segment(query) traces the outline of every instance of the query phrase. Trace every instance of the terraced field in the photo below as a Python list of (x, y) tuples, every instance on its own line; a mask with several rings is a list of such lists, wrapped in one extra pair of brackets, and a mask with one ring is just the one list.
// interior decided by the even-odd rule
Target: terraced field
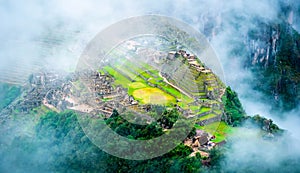
[(219, 120), (223, 112), (222, 104), (219, 96), (222, 95), (222, 91), (224, 87), (217, 77), (209, 70), (207, 70), (201, 62), (193, 59), (193, 64), (197, 64), (198, 66), (197, 68), (188, 63), (183, 56), (179, 56), (176, 61), (171, 62), (165, 66), (162, 71), (167, 76), (169, 81), (185, 91), (197, 101), (189, 104), (188, 108), (190, 109), (197, 119), (197, 121), (203, 122), (202, 124), (210, 123), (211, 122), (206, 120)]
[(181, 93), (172, 87), (163, 82), (163, 78), (159, 77), (158, 71), (151, 68), (150, 66), (145, 69), (145, 65), (136, 66), (138, 65), (133, 66), (131, 62), (127, 61), (125, 62), (119, 63), (112, 65), (106, 66), (102, 69), (111, 75), (115, 78), (115, 85), (120, 85), (128, 90), (128, 94), (132, 96), (142, 104), (162, 104), (168, 106), (175, 105), (177, 97), (180, 96)]
[[(177, 105), (183, 109), (188, 111), (188, 117), (192, 117), (201, 124), (205, 124), (220, 120), (223, 110), (221, 101), (214, 97), (221, 95), (221, 88), (220, 83), (216, 77), (212, 72), (200, 72), (199, 69), (193, 67), (188, 63), (183, 56), (179, 56), (175, 61), (169, 61), (163, 65), (159, 64), (154, 66), (153, 63), (148, 63), (142, 60), (142, 58), (132, 58), (125, 56), (124, 59), (124, 54), (129, 56), (128, 53), (124, 53), (125, 48), (120, 48), (111, 53), (111, 57), (117, 57), (113, 63), (107, 65), (100, 70), (101, 73), (109, 73), (115, 80), (114, 85), (115, 87), (119, 85), (127, 89), (129, 95), (131, 96), (141, 104), (158, 104), (168, 106), (175, 106)], [(193, 62), (204, 67), (204, 65), (199, 61)], [(209, 96), (208, 92), (211, 92)]]

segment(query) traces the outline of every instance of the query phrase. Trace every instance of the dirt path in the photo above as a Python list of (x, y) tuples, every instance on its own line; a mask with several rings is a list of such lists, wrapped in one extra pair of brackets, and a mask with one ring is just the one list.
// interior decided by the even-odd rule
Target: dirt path
[(189, 94), (185, 92), (185, 91), (171, 83), (164, 77), (161, 75), (161, 72), (159, 72), (159, 76), (163, 78), (164, 79), (164, 83), (165, 82), (173, 87), (178, 90), (182, 93), (189, 97), (189, 98), (193, 98), (194, 97)]
[[(68, 109), (76, 110), (77, 111), (89, 113), (93, 111), (94, 109), (94, 108), (88, 105), (84, 104), (79, 104), (76, 106), (68, 107)], [(78, 102), (75, 98), (71, 96), (68, 96), (64, 99), (67, 101), (74, 104), (74, 105), (78, 103)]]

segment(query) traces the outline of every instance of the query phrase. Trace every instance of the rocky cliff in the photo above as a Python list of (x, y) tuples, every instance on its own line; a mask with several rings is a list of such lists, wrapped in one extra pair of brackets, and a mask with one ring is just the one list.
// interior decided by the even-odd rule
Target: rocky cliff
[[(219, 15), (212, 16), (208, 20), (204, 20), (204, 26), (200, 30), (211, 40), (215, 41), (221, 38), (223, 33), (226, 32), (233, 34), (231, 36), (227, 36), (224, 44), (230, 44), (232, 48), (227, 55), (232, 62), (236, 58), (242, 61), (244, 68), (252, 72), (253, 76), (252, 81), (248, 81), (253, 89), (263, 93), (263, 99), (278, 110), (290, 111), (299, 105), (300, 95), (300, 34), (299, 36), (300, 7), (297, 3), (289, 1), (280, 1), (276, 16), (272, 18), (267, 18), (254, 16), (246, 17), (241, 14), (226, 12)], [(230, 21), (227, 20), (229, 15), (233, 19)]]
[(245, 63), (245, 66), (252, 70), (255, 76), (254, 83), (255, 89), (259, 90), (266, 94), (267, 98), (272, 100), (274, 106), (284, 110), (290, 110), (294, 108), (299, 104), (300, 92), (300, 88), (299, 84), (300, 78), (300, 36), (298, 32), (291, 27), (290, 23), (284, 22), (272, 23), (263, 23), (259, 29), (249, 31), (246, 41), (246, 45), (248, 53)]

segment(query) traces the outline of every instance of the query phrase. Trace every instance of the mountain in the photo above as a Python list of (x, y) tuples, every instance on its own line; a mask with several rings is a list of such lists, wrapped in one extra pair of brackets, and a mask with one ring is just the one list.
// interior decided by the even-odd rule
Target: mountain
[(290, 24), (284, 22), (280, 23), (266, 24), (261, 24), (259, 30), (251, 30), (248, 35), (247, 46), (249, 54), (245, 65), (253, 72), (256, 77), (253, 82), (255, 83), (254, 88), (266, 94), (268, 100), (272, 100), (273, 108), (277, 107), (278, 109), (288, 111), (294, 109), (299, 105), (300, 91), (299, 80), (300, 82), (300, 34), (292, 28)]
[[(222, 83), (215, 74), (194, 55), (182, 50), (164, 53), (156, 50), (135, 49), (137, 56), (158, 54), (155, 56), (149, 56), (150, 59), (144, 58), (137, 58), (133, 61), (126, 58), (118, 58), (95, 71), (91, 70), (72, 73), (58, 73), (50, 70), (37, 73), (31, 75), (26, 86), (20, 87), (4, 87), (6, 94), (2, 97), (9, 100), (1, 112), (1, 126), (6, 127), (1, 129), (1, 140), (3, 160), (1, 166), (5, 172), (10, 169), (9, 165), (17, 161), (21, 164), (17, 168), (23, 170), (32, 169), (50, 171), (64, 171), (67, 167), (74, 171), (105, 170), (109, 171), (126, 169), (132, 170), (150, 168), (154, 170), (165, 170), (172, 163), (177, 163), (168, 169), (176, 171), (196, 171), (218, 163), (218, 158), (221, 153), (218, 148), (226, 143), (226, 139), (240, 126), (249, 120), (258, 125), (261, 130), (261, 134), (271, 140), (283, 132), (271, 121), (259, 116), (247, 117), (236, 93)], [(159, 137), (177, 130), (176, 134), (173, 138), (183, 135), (184, 139), (177, 141), (171, 151), (149, 160), (141, 161), (132, 161), (108, 155), (96, 147), (98, 139), (102, 140), (110, 135), (105, 132), (108, 127), (113, 130), (119, 135), (130, 139), (145, 140)], [(114, 149), (125, 153), (130, 148), (129, 156), (134, 154), (134, 150), (126, 144), (119, 143)], [(17, 154), (20, 159), (7, 158), (10, 152), (16, 153), (16, 146), (23, 151)], [(8, 133), (21, 127), (19, 122), (26, 127), (26, 131), (14, 132), (13, 136)], [(191, 129), (185, 133), (184, 123), (192, 123)], [(170, 145), (170, 140), (165, 141), (156, 147), (166, 147)], [(52, 157), (39, 160), (34, 159), (43, 155), (49, 155)], [(24, 164), (24, 160), (30, 160), (31, 166)], [(100, 127), (102, 123), (107, 124), (106, 128)], [(114, 162), (118, 162), (120, 164), (109, 166)], [(82, 125), (87, 123), (93, 126)], [(63, 158), (57, 157), (63, 154)]]
[[(248, 83), (251, 89), (262, 94), (261, 100), (270, 104), (274, 112), (279, 111), (287, 112), (297, 108), (299, 105), (299, 96), (300, 90), (299, 86), (300, 72), (299, 66), (300, 60), (300, 38), (299, 31), (300, 9), (299, 4), (293, 1), (279, 1), (277, 5), (277, 9), (274, 13), (262, 15), (254, 13), (254, 15), (247, 14), (248, 11), (240, 13), (234, 13), (226, 11), (219, 14), (212, 13), (206, 17), (210, 20), (205, 20), (204, 27), (200, 30), (211, 40), (212, 44), (220, 42), (220, 46), (216, 45), (220, 50), (226, 44), (231, 45), (224, 48), (227, 56), (225, 66), (231, 62), (239, 61), (238, 68), (241, 65), (243, 69), (252, 75), (251, 79), (247, 78), (244, 82)], [(268, 10), (266, 5), (264, 10)]]
[[(291, 0), (267, 1), (196, 1), (191, 0), (182, 2), (167, 1), (156, 3), (144, 2), (91, 2), (79, 4), (25, 3), (21, 9), (19, 3), (4, 3), (0, 8), (5, 18), (1, 38), (2, 61), (0, 65), (0, 83), (0, 96), (0, 172), (300, 172), (298, 164), (300, 160), (298, 127), (299, 115), (299, 53), (300, 9), (299, 2)], [(111, 47), (111, 41), (115, 43), (112, 49), (84, 54), (78, 61), (73, 61), (97, 32), (109, 23), (127, 16), (148, 14), (151, 13), (178, 18), (186, 22), (182, 26), (190, 25), (205, 34), (214, 49), (202, 54), (202, 46), (194, 47), (193, 43), (202, 45), (206, 39), (197, 40), (192, 38), (196, 32), (185, 32), (172, 28), (172, 22), (163, 25), (158, 21), (147, 21), (148, 27), (158, 28), (162, 26), (167, 29), (162, 32), (154, 32), (158, 37), (151, 35), (132, 37), (125, 41), (121, 38), (127, 32), (136, 34), (136, 27), (128, 20), (122, 20), (122, 25), (114, 25), (124, 34), (117, 34), (116, 30), (104, 29), (106, 41), (100, 39), (99, 44), (89, 44), (88, 48)], [(257, 115), (248, 115), (249, 112), (263, 112), (274, 120)], [(179, 45), (181, 41), (186, 42), (187, 46)], [(97, 5), (105, 10), (96, 10)], [(126, 30), (127, 26), (131, 26), (131, 30)], [(23, 22), (31, 23), (25, 26)]]

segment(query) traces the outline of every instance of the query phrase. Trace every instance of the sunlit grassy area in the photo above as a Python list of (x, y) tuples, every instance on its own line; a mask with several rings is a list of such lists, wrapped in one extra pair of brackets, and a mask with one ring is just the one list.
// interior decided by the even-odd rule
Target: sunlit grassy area
[(211, 113), (209, 114), (208, 114), (199, 118), (200, 121), (208, 119), (213, 118), (217, 116), (216, 114)]
[(129, 85), (128, 92), (129, 95), (133, 95), (133, 91), (137, 90), (138, 89), (149, 87), (149, 86), (142, 82), (135, 82), (128, 84)]
[(148, 79), (151, 78), (151, 74), (150, 76), (147, 72), (143, 71), (145, 72), (140, 73), (141, 75)]
[(166, 105), (174, 104), (176, 103), (176, 99), (172, 96), (168, 94), (157, 88), (145, 87), (147, 88), (143, 88), (139, 89), (133, 91), (133, 97), (139, 101), (143, 104), (168, 104)]
[[(127, 69), (126, 68), (122, 69), (122, 73), (123, 73), (130, 77), (137, 77), (134, 79), (141, 79), (136, 81), (139, 81), (137, 82), (132, 82), (127, 78), (123, 75), (121, 74), (113, 68), (108, 66), (104, 67), (105, 72), (106, 71), (115, 78), (115, 85), (120, 85), (123, 87), (128, 89), (128, 94), (131, 95), (142, 104), (162, 104), (166, 105), (175, 104), (177, 99), (166, 92), (162, 90), (157, 88), (151, 87), (143, 80), (135, 75)], [(152, 77), (148, 74), (147, 72), (147, 77)]]
[(147, 87), (147, 85), (141, 82), (134, 82), (129, 84), (130, 88), (135, 89), (143, 88)]
[(219, 122), (215, 122), (204, 126), (201, 126), (197, 124), (195, 124), (195, 128), (198, 129), (203, 130), (213, 135), (215, 135), (216, 139), (212, 140), (212, 141), (217, 143), (222, 141), (226, 139), (226, 137), (234, 132), (235, 128), (228, 125), (224, 122), (223, 121)]
[(120, 85), (125, 88), (128, 88), (128, 84), (129, 84), (132, 82), (124, 76), (117, 72), (111, 67), (107, 66), (106, 65), (103, 69), (109, 73), (109, 74), (113, 76), (115, 80), (114, 84), (116, 85)]
[[(111, 66), (107, 66), (102, 69), (107, 72), (115, 78), (115, 82), (114, 85), (120, 85), (123, 87), (128, 89), (128, 94), (131, 95), (142, 104), (150, 103), (155, 104), (176, 104), (176, 100), (179, 100), (178, 105), (185, 109), (189, 109), (191, 107), (187, 105), (195, 100), (181, 93), (180, 91), (163, 81), (163, 78), (159, 76), (159, 71), (155, 69), (148, 64), (140, 62), (134, 63), (129, 61), (125, 61), (123, 62), (117, 62)], [(192, 108), (195, 112), (199, 111), (199, 105)], [(158, 87), (153, 87), (149, 85), (151, 84)], [(161, 94), (160, 97), (162, 98), (158, 98), (159, 94)], [(142, 77), (138, 76), (141, 75)]]
[(193, 93), (193, 95), (198, 96), (206, 96), (206, 93), (204, 92), (199, 92), (197, 93)]
[(98, 71), (101, 75), (105, 74), (104, 70), (98, 70)]
[(190, 106), (190, 109), (193, 111), (198, 111), (200, 108), (200, 106)]
[(197, 114), (199, 114), (210, 111), (212, 109), (210, 107), (206, 107), (202, 106)]

